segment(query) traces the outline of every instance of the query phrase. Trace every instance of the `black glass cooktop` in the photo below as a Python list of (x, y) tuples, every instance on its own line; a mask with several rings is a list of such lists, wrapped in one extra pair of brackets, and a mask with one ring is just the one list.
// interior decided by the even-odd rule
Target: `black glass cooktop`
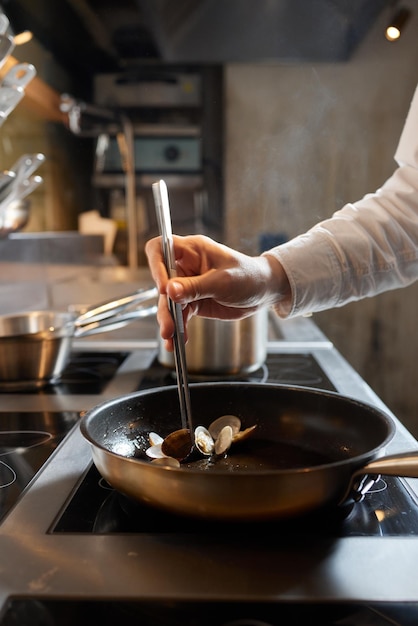
[(22, 385), (15, 383), (0, 385), (0, 393), (10, 393), (46, 395), (60, 395), (85, 394), (98, 395), (102, 393), (106, 386), (115, 375), (118, 369), (129, 354), (128, 352), (87, 352), (71, 352), (69, 360), (58, 379), (52, 382), (47, 382), (43, 385), (38, 381), (34, 383), (22, 383)]
[(126, 352), (79, 352), (72, 354), (69, 362), (63, 371), (59, 381), (54, 385), (48, 385), (47, 392), (52, 393), (57, 392), (62, 395), (81, 394), (85, 393), (90, 394), (100, 394), (108, 383), (115, 375), (118, 369), (130, 353)]
[[(226, 376), (215, 375), (211, 376), (205, 375), (189, 375), (190, 382), (222, 381), (255, 382), (272, 382), (290, 385), (297, 385), (335, 391), (336, 389), (311, 353), (306, 352), (296, 354), (276, 353), (269, 353), (263, 366), (252, 373)], [(156, 358), (144, 374), (140, 382), (140, 389), (144, 389), (167, 385), (175, 384), (175, 372), (162, 366)]]
[(379, 604), (308, 603), (304, 604), (291, 602), (278, 604), (234, 602), (209, 602), (153, 601), (145, 602), (78, 600), (46, 600), (41, 597), (37, 599), (17, 598), (10, 601), (4, 619), (0, 622), (1, 626), (87, 626), (98, 623), (102, 626), (113, 626), (117, 624), (135, 626), (304, 626), (315, 623), (325, 626), (417, 626), (418, 607), (417, 603)]
[(9, 412), (0, 414), (0, 521), (21, 496), (25, 488), (51, 455), (56, 449), (65, 436), (80, 419), (80, 413), (76, 411), (53, 412), (49, 411), (39, 411), (35, 412)]
[(363, 501), (346, 508), (335, 507), (330, 510), (288, 521), (256, 522), (222, 522), (197, 520), (167, 513), (131, 500), (113, 489), (100, 475), (93, 464), (50, 531), (54, 533), (89, 533), (98, 534), (121, 533), (170, 533), (211, 534), (219, 532), (244, 532), (257, 529), (264, 533), (268, 531), (283, 532), (290, 536), (301, 534), (312, 534), (338, 537), (349, 536), (369, 536), (418, 535), (418, 503), (415, 497), (400, 479), (391, 477), (380, 478), (365, 496)]

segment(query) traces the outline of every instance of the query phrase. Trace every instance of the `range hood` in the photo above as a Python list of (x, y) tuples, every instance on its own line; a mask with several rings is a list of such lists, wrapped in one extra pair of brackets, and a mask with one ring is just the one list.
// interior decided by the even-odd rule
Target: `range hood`
[(124, 71), (132, 68), (165, 64), (221, 64), (237, 62), (343, 62), (349, 59), (382, 12), (387, 9), (388, 17), (393, 8), (393, 0), (58, 0), (44, 0), (37, 2), (30, 0), (0, 0), (0, 5), (8, 16), (15, 32), (29, 29), (54, 58), (76, 81), (81, 97), (87, 97), (94, 76), (99, 73)]
[(390, 4), (388, 0), (178, 0), (136, 0), (146, 24), (153, 36), (162, 58), (167, 62), (193, 62), (202, 63), (292, 61), (346, 61), (364, 37), (383, 9)]

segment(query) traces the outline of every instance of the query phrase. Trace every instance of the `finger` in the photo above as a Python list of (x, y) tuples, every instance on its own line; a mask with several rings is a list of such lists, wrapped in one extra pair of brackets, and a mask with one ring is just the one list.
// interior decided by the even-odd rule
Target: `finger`
[(161, 242), (161, 237), (155, 237), (155, 238), (148, 240), (145, 245), (145, 251), (147, 258), (149, 268), (153, 279), (160, 293), (165, 293), (168, 276), (162, 251)]
[(162, 339), (167, 340), (172, 339), (174, 332), (174, 322), (168, 307), (167, 297), (163, 294), (159, 299), (158, 304), (157, 315), (157, 319), (159, 326)]
[(174, 344), (173, 339), (167, 339), (169, 340), (164, 340), (164, 348), (169, 352), (174, 352)]
[[(160, 299), (157, 314), (157, 320), (159, 324), (160, 335), (167, 350), (171, 352), (174, 350), (174, 344), (173, 339), (175, 331), (175, 325), (173, 317), (168, 308), (167, 298), (163, 295)], [(182, 310), (184, 333), (184, 340), (187, 344), (188, 338), (187, 324), (190, 318), (193, 314), (192, 310), (189, 306)]]
[(227, 273), (217, 270), (210, 270), (203, 275), (197, 276), (187, 276), (183, 277), (179, 276), (169, 280), (166, 286), (166, 292), (174, 302), (184, 305), (211, 298), (219, 302), (226, 302), (231, 296), (230, 281)]

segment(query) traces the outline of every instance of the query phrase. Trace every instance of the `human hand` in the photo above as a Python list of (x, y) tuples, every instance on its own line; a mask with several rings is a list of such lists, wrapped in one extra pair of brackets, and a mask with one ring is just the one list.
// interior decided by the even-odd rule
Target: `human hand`
[(160, 294), (157, 316), (161, 337), (165, 340), (167, 349), (173, 351), (172, 337), (174, 332), (174, 324), (167, 305), (167, 297), (182, 306), (186, 340), (187, 338), (187, 322), (193, 315), (228, 320), (241, 319), (253, 313), (261, 307), (273, 305), (287, 296), (290, 289), (287, 279), (282, 267), (274, 258), (266, 256), (251, 257), (219, 243), (203, 235), (192, 235), (183, 237), (175, 235), (173, 239), (174, 251), (176, 261), (177, 277), (169, 279), (165, 266), (160, 237), (155, 237), (146, 243), (145, 250), (152, 275)]

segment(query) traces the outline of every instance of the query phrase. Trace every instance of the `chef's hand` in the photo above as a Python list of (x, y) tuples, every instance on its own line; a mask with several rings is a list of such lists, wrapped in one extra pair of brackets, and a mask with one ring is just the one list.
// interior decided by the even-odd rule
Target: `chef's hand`
[(165, 267), (160, 237), (155, 237), (146, 243), (145, 250), (152, 276), (160, 294), (157, 316), (161, 336), (168, 350), (173, 351), (172, 337), (174, 332), (174, 324), (167, 305), (167, 296), (182, 306), (186, 338), (187, 340), (187, 321), (195, 314), (203, 317), (230, 320), (241, 319), (253, 313), (261, 307), (273, 305), (290, 297), (290, 287), (286, 274), (277, 260), (268, 256), (248, 256), (202, 235), (192, 235), (183, 237), (174, 235), (173, 239), (177, 273), (177, 277), (169, 279)]

